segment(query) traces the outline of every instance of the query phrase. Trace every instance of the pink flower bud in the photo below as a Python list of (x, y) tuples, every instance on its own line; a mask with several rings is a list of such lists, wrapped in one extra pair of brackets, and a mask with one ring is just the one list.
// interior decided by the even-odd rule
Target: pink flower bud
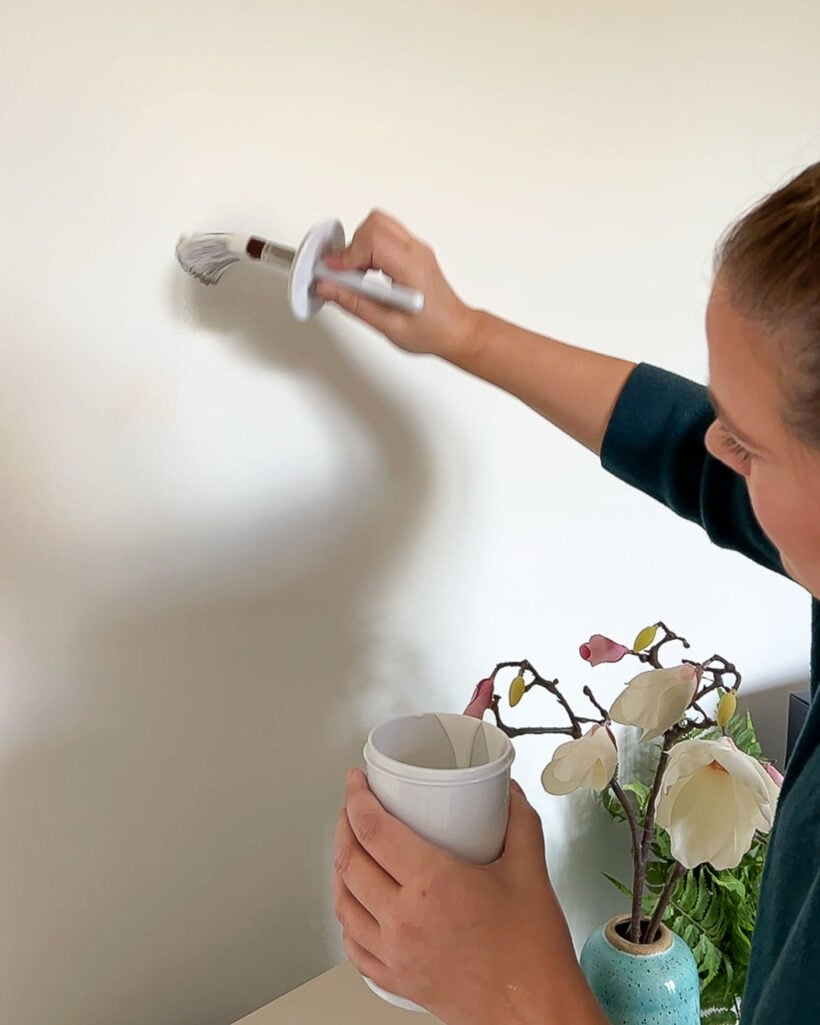
[(770, 777), (779, 789), (781, 787), (784, 779), (783, 774), (776, 768), (772, 762), (766, 762), (764, 765), (765, 770)]
[(481, 719), (491, 704), (494, 694), (494, 682), (493, 678), (487, 678), (480, 681), (476, 687), (470, 700), (463, 714), (469, 716)]
[(588, 642), (580, 646), (579, 650), (580, 656), (592, 666), (604, 663), (614, 663), (619, 661), (629, 652), (628, 648), (600, 634), (596, 634), (591, 636)]

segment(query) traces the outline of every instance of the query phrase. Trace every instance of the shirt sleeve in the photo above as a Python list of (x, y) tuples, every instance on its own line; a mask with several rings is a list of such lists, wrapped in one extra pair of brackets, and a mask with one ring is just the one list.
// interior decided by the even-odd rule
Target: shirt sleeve
[(631, 374), (617, 402), (606, 431), (601, 449), (601, 463), (606, 470), (659, 501), (684, 518), (701, 525), (713, 542), (722, 547), (738, 551), (767, 568), (784, 573), (779, 554), (761, 529), (754, 515), (744, 479), (708, 453), (704, 445), (705, 432), (715, 417), (705, 388), (687, 379), (643, 362)]

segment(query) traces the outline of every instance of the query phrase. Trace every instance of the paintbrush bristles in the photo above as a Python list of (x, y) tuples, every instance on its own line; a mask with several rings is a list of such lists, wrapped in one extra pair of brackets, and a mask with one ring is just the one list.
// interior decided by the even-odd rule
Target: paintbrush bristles
[(206, 285), (216, 284), (226, 269), (241, 259), (241, 253), (231, 246), (236, 236), (226, 233), (213, 233), (189, 236), (181, 236), (176, 247), (176, 254), (178, 261), (184, 270)]

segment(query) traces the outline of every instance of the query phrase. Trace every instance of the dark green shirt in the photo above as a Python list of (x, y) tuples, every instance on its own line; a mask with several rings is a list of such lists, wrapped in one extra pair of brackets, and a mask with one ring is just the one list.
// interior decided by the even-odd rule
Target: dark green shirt
[[(820, 603), (812, 600), (811, 704), (807, 720), (786, 771), (765, 867), (749, 973), (742, 1005), (742, 1025), (820, 1025), (820, 698), (817, 691), (820, 674)], [(701, 525), (715, 544), (741, 552), (767, 568), (784, 573), (780, 558), (754, 518), (744, 479), (707, 454), (703, 437), (714, 416), (703, 386), (643, 363), (632, 373), (618, 401), (603, 441), (601, 460), (605, 469), (660, 501), (680, 515)]]

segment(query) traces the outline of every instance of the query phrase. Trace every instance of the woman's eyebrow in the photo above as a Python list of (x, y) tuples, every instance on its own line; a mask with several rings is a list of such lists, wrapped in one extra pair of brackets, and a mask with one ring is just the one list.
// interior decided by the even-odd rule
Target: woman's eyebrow
[(722, 422), (736, 440), (753, 451), (763, 452), (767, 451), (763, 445), (753, 439), (743, 431), (739, 429), (720, 404), (711, 388), (707, 388), (707, 396), (716, 415)]

